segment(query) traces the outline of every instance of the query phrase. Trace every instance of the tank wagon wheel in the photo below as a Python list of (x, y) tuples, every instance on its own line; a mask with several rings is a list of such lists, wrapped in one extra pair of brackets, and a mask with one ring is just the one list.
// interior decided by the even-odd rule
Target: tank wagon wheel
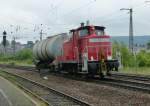
[(41, 73), (41, 71), (42, 70), (38, 69), (38, 72)]
[(36, 68), (37, 72), (41, 73), (40, 72), (40, 69), (39, 64), (36, 64)]
[(94, 78), (94, 74), (93, 73), (89, 73), (85, 75), (87, 79), (93, 79)]
[(109, 71), (105, 74), (108, 76), (111, 76), (111, 73)]

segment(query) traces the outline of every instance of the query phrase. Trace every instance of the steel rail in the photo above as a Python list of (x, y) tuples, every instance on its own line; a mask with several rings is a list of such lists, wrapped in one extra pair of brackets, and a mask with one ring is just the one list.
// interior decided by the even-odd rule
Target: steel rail
[[(84, 101), (78, 99), (74, 97), (64, 93), (56, 90), (40, 83), (34, 81), (23, 77), (19, 75), (5, 71), (0, 71), (0, 73), (2, 73), (6, 74), (6, 76), (2, 74), (0, 74), (2, 76), (9, 80), (12, 80), (18, 83), (31, 92), (35, 93), (37, 95), (48, 104), (51, 106), (57, 106), (61, 105), (66, 106), (92, 106), (92, 104), (90, 104)], [(43, 91), (42, 93), (38, 93), (38, 91)]]
[(118, 73), (112, 73), (112, 75), (111, 73), (112, 77), (122, 78), (126, 78), (131, 79), (142, 81), (150, 81), (150, 76), (146, 75), (140, 75), (132, 74)]
[(37, 69), (33, 66), (21, 66), (17, 65), (5, 64), (0, 64), (0, 67), (5, 68), (15, 68), (24, 70), (31, 71), (35, 70)]
[(104, 80), (97, 81), (100, 83), (110, 85), (117, 87), (121, 87), (127, 89), (129, 89), (137, 91), (141, 91), (145, 93), (150, 93), (150, 84), (146, 83), (143, 83), (130, 80), (125, 80), (113, 78), (107, 78)]
[[(113, 77), (120, 78), (125, 78), (137, 80), (142, 81), (150, 81), (150, 76), (146, 75), (140, 75), (132, 74), (118, 73), (111, 73), (112, 78)], [(13, 68), (15, 68), (29, 71), (34, 71), (37, 69), (33, 66), (22, 66), (12, 65), (6, 64), (8, 65), (4, 64), (0, 64), (0, 67)]]

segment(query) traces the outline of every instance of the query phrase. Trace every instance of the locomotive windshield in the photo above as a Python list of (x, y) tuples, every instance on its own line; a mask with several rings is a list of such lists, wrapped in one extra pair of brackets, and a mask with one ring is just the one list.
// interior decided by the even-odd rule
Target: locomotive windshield
[(104, 34), (104, 30), (105, 28), (104, 27), (96, 26), (87, 26), (79, 28), (78, 32), (79, 30), (79, 36), (81, 37), (89, 35), (96, 34), (98, 36), (103, 36)]

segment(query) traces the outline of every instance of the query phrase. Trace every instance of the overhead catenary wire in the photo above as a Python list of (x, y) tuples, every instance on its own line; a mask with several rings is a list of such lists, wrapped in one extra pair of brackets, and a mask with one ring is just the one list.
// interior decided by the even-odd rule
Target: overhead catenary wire
[(74, 9), (73, 9), (70, 11), (66, 13), (61, 16), (62, 17), (73, 14), (75, 11), (79, 11), (80, 9), (80, 12), (82, 8), (83, 9), (84, 7), (84, 9), (88, 6), (97, 1), (93, 0), (87, 3), (82, 5), (81, 5), (78, 7)]

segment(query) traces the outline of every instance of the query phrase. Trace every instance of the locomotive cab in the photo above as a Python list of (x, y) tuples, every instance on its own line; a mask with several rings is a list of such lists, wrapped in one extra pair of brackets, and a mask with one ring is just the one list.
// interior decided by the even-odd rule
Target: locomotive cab
[[(64, 42), (63, 47), (63, 64), (64, 68), (68, 67), (69, 69), (73, 67), (76, 70), (78, 70), (78, 73), (86, 74), (94, 76), (95, 75), (99, 75), (103, 76), (104, 71), (108, 76), (111, 73), (109, 72), (115, 69), (117, 70), (119, 65), (117, 60), (113, 60), (112, 58), (112, 54), (111, 45), (110, 36), (106, 35), (104, 29), (106, 28), (102, 26), (96, 26), (90, 25), (88, 26), (82, 26), (76, 29), (70, 31), (70, 39)], [(67, 63), (67, 64), (65, 63), (66, 61)]]
[[(78, 30), (79, 38), (79, 46), (78, 44), (80, 54), (79, 59), (81, 59), (83, 64), (83, 70), (87, 70), (88, 74), (92, 75), (96, 75), (98, 74), (102, 76), (103, 76), (104, 71), (107, 75), (110, 75), (110, 71), (116, 69), (117, 71), (118, 65), (118, 61), (116, 60), (112, 60), (111, 44), (110, 40), (110, 36), (107, 35), (106, 36), (104, 31), (105, 27), (99, 26), (95, 26), (91, 25), (91, 26), (80, 27)], [(84, 57), (87, 56), (87, 58)]]

